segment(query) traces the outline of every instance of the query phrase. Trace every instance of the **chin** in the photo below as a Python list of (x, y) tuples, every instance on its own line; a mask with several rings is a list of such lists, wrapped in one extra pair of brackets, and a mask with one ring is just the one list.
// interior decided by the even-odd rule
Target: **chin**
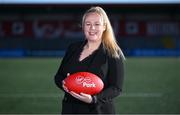
[(97, 38), (88, 38), (88, 42), (89, 41), (95, 42), (101, 40)]

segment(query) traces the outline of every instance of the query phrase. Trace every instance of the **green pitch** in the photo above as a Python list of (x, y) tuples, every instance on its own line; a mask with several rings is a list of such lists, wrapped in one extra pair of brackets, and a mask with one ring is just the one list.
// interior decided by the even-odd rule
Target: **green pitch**
[[(0, 114), (11, 114), (9, 113), (17, 114), (21, 113), (26, 114), (55, 114), (60, 113), (61, 109), (61, 101), (63, 94), (54, 84), (54, 76), (60, 64), (61, 60), (56, 58), (24, 58), (20, 59), (0, 59)], [(180, 92), (179, 88), (180, 76), (180, 58), (128, 58), (125, 64), (125, 74), (124, 89), (122, 95), (116, 98), (117, 112), (125, 114), (136, 113), (152, 114), (167, 113), (180, 113)]]

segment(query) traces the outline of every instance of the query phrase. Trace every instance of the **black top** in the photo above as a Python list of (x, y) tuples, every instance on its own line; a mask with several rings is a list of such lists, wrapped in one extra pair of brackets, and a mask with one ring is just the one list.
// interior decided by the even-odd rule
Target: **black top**
[[(99, 48), (90, 55), (81, 61), (79, 61), (79, 58), (84, 46), (87, 42), (76, 42), (78, 43), (71, 44), (68, 48), (66, 53), (62, 61), (59, 69), (56, 75), (55, 76), (55, 82), (57, 86), (63, 90), (62, 85), (62, 80), (63, 80), (67, 77), (67, 73), (73, 74), (74, 73), (84, 71), (90, 72), (95, 74), (101, 78), (104, 84), (104, 87), (102, 91), (94, 96), (95, 99), (92, 104), (87, 104), (83, 102), (76, 99), (67, 93), (65, 93), (64, 101), (74, 103), (83, 104), (83, 108), (86, 104), (88, 109), (91, 105), (95, 106), (97, 111), (93, 113), (114, 113), (113, 99), (119, 95), (122, 90), (122, 88), (124, 73), (123, 60), (120, 55), (120, 58), (114, 58), (108, 55), (108, 53), (103, 49), (103, 45), (101, 44)], [(68, 107), (68, 111), (70, 111), (70, 107)], [(65, 109), (65, 108), (66, 107), (62, 108)]]
[(83, 49), (83, 45), (85, 44), (83, 44), (80, 46), (79, 47), (75, 53), (74, 52), (73, 58), (69, 61), (68, 65), (69, 65), (67, 69), (67, 70), (70, 74), (78, 72), (87, 71), (88, 71), (88, 68), (92, 62), (94, 57), (95, 57), (97, 50), (95, 50), (92, 54), (80, 61), (79, 60), (81, 53)]

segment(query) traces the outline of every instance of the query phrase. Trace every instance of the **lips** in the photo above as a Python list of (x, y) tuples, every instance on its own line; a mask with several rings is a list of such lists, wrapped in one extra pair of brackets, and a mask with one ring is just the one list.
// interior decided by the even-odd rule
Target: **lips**
[(97, 32), (89, 32), (89, 35), (93, 36), (97, 34)]

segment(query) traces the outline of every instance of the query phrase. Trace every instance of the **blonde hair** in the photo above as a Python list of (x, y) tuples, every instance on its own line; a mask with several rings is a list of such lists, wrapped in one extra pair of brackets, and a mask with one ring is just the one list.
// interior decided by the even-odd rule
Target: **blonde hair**
[(113, 57), (118, 58), (120, 58), (120, 55), (124, 60), (125, 58), (125, 57), (122, 51), (118, 45), (116, 41), (116, 40), (111, 24), (108, 17), (106, 13), (101, 7), (97, 6), (96, 7), (92, 7), (88, 10), (85, 13), (82, 20), (82, 27), (84, 27), (84, 22), (87, 15), (87, 14), (92, 13), (96, 13), (100, 15), (102, 17), (104, 25), (105, 25), (105, 30), (102, 35), (102, 41), (103, 47), (106, 51), (107, 49), (108, 54)]

